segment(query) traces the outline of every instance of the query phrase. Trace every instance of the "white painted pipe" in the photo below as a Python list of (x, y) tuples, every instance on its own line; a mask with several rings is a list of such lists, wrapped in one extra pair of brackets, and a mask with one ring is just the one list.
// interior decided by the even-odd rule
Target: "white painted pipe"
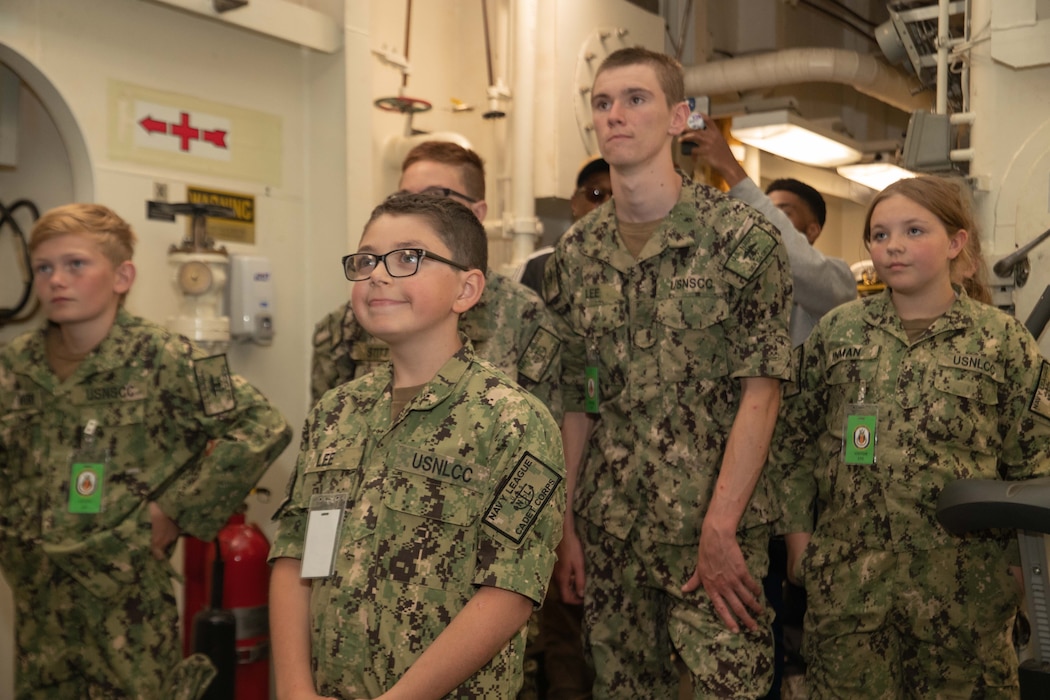
[(948, 57), (950, 37), (949, 32), (949, 0), (938, 0), (937, 54), (936, 59), (936, 114), (947, 114), (948, 68)]
[(514, 0), (514, 54), (511, 129), (511, 196), (512, 264), (518, 264), (534, 251), (539, 232), (539, 223), (535, 213), (534, 162), (534, 109), (536, 94), (536, 52), (538, 13), (538, 0)]
[(687, 95), (715, 95), (810, 82), (832, 82), (850, 85), (860, 92), (907, 112), (932, 108), (933, 101), (928, 93), (921, 91), (922, 86), (916, 78), (894, 68), (872, 56), (842, 49), (824, 48), (803, 48), (778, 51), (753, 56), (710, 62), (685, 68), (685, 86)]

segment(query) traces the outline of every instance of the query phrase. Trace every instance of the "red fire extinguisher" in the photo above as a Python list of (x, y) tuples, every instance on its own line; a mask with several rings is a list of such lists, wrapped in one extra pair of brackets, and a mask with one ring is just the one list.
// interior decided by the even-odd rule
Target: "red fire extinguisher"
[(270, 568), (267, 562), (270, 546), (262, 531), (253, 523), (248, 525), (243, 511), (233, 515), (217, 537), (225, 564), (225, 580), (223, 596), (223, 608), (232, 611), (236, 621), (237, 668), (236, 673), (236, 700), (269, 700), (270, 694), (268, 596)]
[[(224, 565), (222, 609), (232, 612), (236, 621), (236, 642), (237, 660), (235, 690), (235, 700), (269, 700), (270, 694), (268, 603), (269, 569), (267, 562), (269, 543), (262, 531), (254, 524), (247, 524), (243, 508), (230, 518), (217, 537)], [(210, 592), (214, 553), (213, 546), (187, 548), (187, 594), (185, 614), (192, 616), (207, 598), (196, 593), (194, 599), (190, 599), (190, 553), (204, 556), (193, 563), (192, 569), (206, 571), (204, 584)]]

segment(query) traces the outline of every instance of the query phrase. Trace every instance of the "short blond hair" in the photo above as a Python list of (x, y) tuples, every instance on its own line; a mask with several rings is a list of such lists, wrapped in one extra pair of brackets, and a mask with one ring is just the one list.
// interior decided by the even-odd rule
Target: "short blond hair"
[(104, 255), (116, 266), (132, 259), (137, 238), (130, 225), (109, 208), (99, 204), (75, 203), (61, 206), (51, 209), (38, 219), (31, 232), (28, 247), (31, 254), (44, 242), (65, 235), (80, 235), (89, 238), (97, 245), (100, 252)]

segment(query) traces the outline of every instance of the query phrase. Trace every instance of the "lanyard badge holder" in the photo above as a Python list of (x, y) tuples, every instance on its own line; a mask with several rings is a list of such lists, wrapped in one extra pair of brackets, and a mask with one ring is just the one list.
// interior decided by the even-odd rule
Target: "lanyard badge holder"
[(862, 385), (857, 403), (848, 404), (846, 408), (845, 427), (843, 438), (843, 459), (845, 464), (856, 465), (874, 465), (876, 461), (875, 448), (877, 441), (877, 420), (878, 408), (877, 404), (864, 403), (865, 390)]
[(585, 412), (595, 414), (599, 412), (600, 399), (599, 380), (598, 355), (597, 348), (588, 347), (587, 358), (587, 362), (585, 368), (585, 387), (584, 408)]
[(98, 424), (95, 419), (90, 419), (84, 428), (80, 448), (73, 453), (71, 464), (68, 510), (70, 513), (89, 514), (99, 514), (102, 510), (102, 499), (106, 468), (108, 457), (106, 450), (98, 444), (96, 435)]
[(334, 574), (334, 564), (338, 543), (338, 536), (346, 505), (347, 494), (314, 494), (311, 498), (300, 574), (301, 578), (325, 578)]

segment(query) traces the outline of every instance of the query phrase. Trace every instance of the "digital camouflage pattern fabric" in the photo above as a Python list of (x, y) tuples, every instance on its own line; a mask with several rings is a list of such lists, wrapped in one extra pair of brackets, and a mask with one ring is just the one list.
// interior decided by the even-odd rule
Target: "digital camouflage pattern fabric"
[[(224, 358), (207, 359), (184, 339), (121, 310), (110, 333), (67, 381), (59, 383), (45, 361), (45, 330), (24, 335), (0, 351), (0, 476), (0, 567), (14, 591), (17, 622), (17, 691), (20, 697), (162, 697), (163, 683), (181, 659), (171, 565), (151, 557), (149, 501), (154, 500), (185, 532), (210, 541), (290, 439), (291, 432), (282, 417), (259, 392), (228, 370)], [(86, 462), (103, 464), (100, 482), (80, 485), (102, 489), (96, 512), (70, 512), (73, 465)], [(84, 429), (94, 421), (94, 446)]]
[[(393, 420), (391, 416), (391, 368), (389, 364), (325, 394), (306, 421), (297, 468), (286, 499), (275, 515), (278, 527), (270, 558), (302, 558), (311, 496), (315, 494), (345, 494), (348, 502), (339, 532), (334, 575), (311, 580), (313, 672), (318, 693), (341, 698), (375, 697), (394, 684), (472, 597), (478, 586), (497, 586), (541, 602), (550, 577), (564, 509), (564, 464), (558, 427), (540, 401), (513, 384), (491, 364), (478, 360), (468, 342)], [(448, 697), (468, 699), (513, 698), (522, 681), (524, 627), (499, 654)]]
[[(1016, 661), (1009, 633), (1019, 601), (1017, 586), (1006, 571), (1018, 554), (1013, 533), (976, 533), (962, 538), (951, 535), (936, 521), (936, 503), (944, 486), (955, 479), (1025, 479), (1050, 474), (1050, 367), (1022, 323), (993, 307), (976, 302), (957, 289), (960, 298), (920, 338), (910, 343), (888, 292), (839, 307), (825, 316), (799, 352), (796, 380), (787, 385), (769, 467), (782, 477), (784, 532), (813, 532), (799, 571), (809, 595), (804, 644), (808, 662), (807, 681), (812, 697), (898, 697), (909, 692), (924, 697), (1016, 697)], [(877, 405), (874, 463), (846, 464), (842, 453), (846, 419), (854, 404)]]
[[(627, 697), (660, 699), (680, 697), (678, 672), (672, 661), (676, 655), (693, 674), (694, 697), (715, 698), (763, 698), (773, 679), (772, 609), (767, 606), (757, 618), (758, 630), (732, 633), (717, 615), (702, 588), (683, 595), (680, 583), (689, 579), (697, 562), (697, 545), (674, 545), (632, 537), (625, 543), (590, 523), (577, 524), (587, 555), (587, 579), (584, 608), (587, 654), (601, 670), (592, 688), (593, 697), (611, 699)], [(740, 534), (739, 541), (753, 579), (759, 581), (767, 569), (768, 527), (760, 526)], [(659, 589), (653, 581), (666, 582)]]
[[(757, 212), (710, 187), (686, 183), (679, 201), (635, 261), (618, 237), (614, 209), (607, 203), (579, 223), (561, 239), (546, 269), (546, 294), (563, 343), (561, 389), (566, 410), (585, 411), (586, 366), (596, 364), (600, 410), (574, 503), (577, 513), (623, 540), (632, 529), (653, 532), (658, 541), (676, 544), (696, 544), (705, 507), (722, 460), (725, 441), (738, 407), (740, 377), (788, 378), (792, 349), (787, 329), (791, 306), (791, 277), (777, 231)], [(773, 506), (764, 481), (757, 489), (741, 528), (773, 521)]]
[[(461, 315), (459, 328), (473, 343), (478, 356), (494, 364), (528, 391), (539, 397), (558, 420), (561, 415), (561, 401), (557, 383), (560, 371), (560, 339), (553, 333), (553, 324), (540, 298), (531, 290), (491, 270), (486, 275), (486, 285), (479, 303)], [(385, 343), (367, 333), (354, 318), (351, 306), (349, 301), (316, 324), (313, 340), (314, 345), (311, 372), (311, 390), (314, 403), (328, 390), (352, 379), (361, 377), (389, 362), (389, 350)]]
[[(586, 412), (588, 384), (595, 386), (599, 401), (597, 419), (576, 488), (573, 511), (583, 520), (619, 541), (627, 556), (635, 556), (640, 576), (646, 581), (635, 589), (637, 610), (659, 597), (669, 617), (674, 605), (708, 625), (681, 625), (673, 643), (702, 649), (728, 630), (717, 618), (703, 589), (689, 596), (661, 597), (682, 587), (696, 563), (700, 527), (720, 468), (728, 434), (740, 402), (740, 378), (789, 376), (791, 344), (788, 327), (793, 298), (786, 254), (775, 228), (755, 210), (711, 188), (685, 180), (677, 203), (635, 260), (618, 235), (614, 204), (609, 202), (579, 222), (559, 242), (546, 267), (545, 294), (563, 340), (561, 384), (566, 411)], [(760, 578), (765, 558), (769, 524), (777, 515), (769, 483), (763, 476), (756, 488), (740, 524), (738, 537), (749, 566)], [(588, 593), (584, 604), (588, 621), (605, 620), (624, 636), (643, 635), (642, 622)], [(599, 691), (604, 682), (612, 696), (660, 697), (661, 690), (641, 681), (615, 692), (600, 670), (594, 697), (603, 697)], [(761, 694), (761, 675), (709, 680), (731, 685), (743, 696)], [(746, 637), (750, 657), (772, 661), (772, 641), (768, 633)], [(707, 660), (710, 669), (742, 668), (739, 645), (724, 645), (725, 658)], [(624, 668), (620, 677), (644, 679), (652, 669)], [(585, 551), (586, 567), (600, 566), (598, 551)], [(590, 573), (587, 586), (601, 591), (601, 585)], [(650, 653), (650, 663), (670, 663), (656, 653)], [(694, 674), (706, 673), (699, 663), (693, 665)], [(596, 368), (588, 382), (587, 367)]]

